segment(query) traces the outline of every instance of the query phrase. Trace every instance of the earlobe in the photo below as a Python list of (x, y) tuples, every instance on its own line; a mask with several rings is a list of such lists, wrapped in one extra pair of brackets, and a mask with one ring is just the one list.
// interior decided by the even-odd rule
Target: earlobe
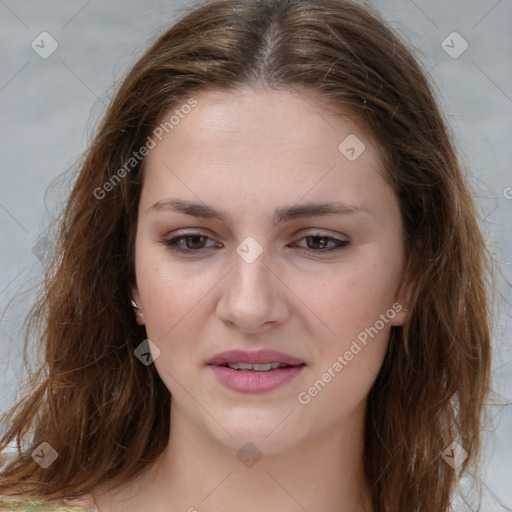
[(141, 300), (138, 289), (135, 285), (130, 288), (130, 299), (131, 305), (134, 310), (135, 315), (135, 319), (138, 325), (145, 325), (144, 316), (141, 304)]
[(413, 274), (409, 264), (408, 264), (396, 294), (396, 301), (392, 307), (396, 314), (390, 323), (394, 326), (402, 326), (410, 316), (409, 310), (409, 306), (411, 302), (414, 283)]
[(395, 302), (391, 308), (396, 312), (390, 323), (393, 326), (401, 326), (405, 323), (408, 318), (409, 314), (408, 309), (400, 302)]

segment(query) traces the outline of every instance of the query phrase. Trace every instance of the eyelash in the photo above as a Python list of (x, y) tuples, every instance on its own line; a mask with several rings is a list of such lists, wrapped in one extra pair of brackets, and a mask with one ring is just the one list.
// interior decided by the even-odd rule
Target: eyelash
[[(197, 249), (184, 249), (178, 246), (179, 241), (184, 240), (189, 238), (200, 237), (211, 240), (208, 236), (195, 232), (191, 232), (168, 239), (162, 239), (161, 242), (167, 247), (173, 251), (180, 253), (189, 255), (213, 248), (214, 247), (205, 247)], [(333, 242), (337, 245), (329, 249), (317, 249), (301, 248), (305, 251), (311, 251), (318, 254), (333, 252), (344, 248), (351, 243), (347, 240), (342, 240), (332, 237), (314, 233), (301, 238), (299, 241), (309, 238), (318, 238)]]

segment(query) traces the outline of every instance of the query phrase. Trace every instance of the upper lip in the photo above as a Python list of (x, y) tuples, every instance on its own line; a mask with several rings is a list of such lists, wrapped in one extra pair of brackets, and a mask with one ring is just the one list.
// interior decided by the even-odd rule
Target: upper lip
[(268, 349), (264, 349), (256, 351), (249, 351), (241, 349), (235, 349), (217, 354), (207, 361), (207, 365), (226, 365), (230, 363), (237, 363), (239, 362), (253, 364), (277, 363), (286, 364), (292, 366), (304, 364), (304, 361), (278, 351)]

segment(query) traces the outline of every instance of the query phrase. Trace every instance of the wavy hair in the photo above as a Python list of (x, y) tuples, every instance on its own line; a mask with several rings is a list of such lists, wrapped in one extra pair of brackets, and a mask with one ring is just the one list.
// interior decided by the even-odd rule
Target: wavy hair
[[(83, 496), (103, 480), (122, 483), (142, 472), (162, 454), (169, 437), (171, 396), (152, 365), (145, 367), (134, 356), (134, 349), (145, 337), (144, 328), (135, 324), (127, 290), (134, 277), (134, 238), (145, 160), (129, 161), (168, 113), (187, 102), (195, 93), (209, 89), (232, 91), (247, 85), (313, 90), (336, 109), (362, 123), (381, 149), (385, 176), (397, 195), (403, 220), (407, 256), (414, 283), (407, 324), (392, 328), (386, 357), (368, 398), (365, 432), (364, 468), (371, 488), (374, 512), (447, 512), (459, 476), (478, 470), (485, 399), (490, 390), (490, 303), (488, 286), (491, 268), (469, 182), (458, 159), (449, 126), (440, 111), (433, 89), (413, 54), (376, 11), (346, 0), (221, 0), (195, 5), (161, 35), (131, 68), (115, 93), (80, 165), (74, 186), (62, 215), (55, 254), (45, 278), (44, 291), (27, 318), (25, 345), (35, 338), (45, 361), (33, 375), (25, 396), (4, 415), (1, 448), (16, 442), (18, 455), (0, 471), (0, 490), (23, 483), (32, 494), (50, 498)], [(58, 463), (42, 470), (30, 454), (44, 440), (59, 453)], [(443, 451), (456, 440), (470, 455), (456, 471), (442, 459)]]

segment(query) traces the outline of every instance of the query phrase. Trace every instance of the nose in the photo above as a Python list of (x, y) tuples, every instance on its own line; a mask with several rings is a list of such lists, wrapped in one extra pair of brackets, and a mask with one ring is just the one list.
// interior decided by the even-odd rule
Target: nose
[(219, 319), (230, 328), (235, 328), (248, 334), (256, 334), (275, 327), (285, 322), (289, 315), (289, 304), (287, 296), (287, 288), (283, 283), (284, 279), (279, 275), (279, 271), (270, 268), (270, 262), (266, 249), (255, 261), (248, 263), (235, 252), (233, 254), (233, 263), (234, 267), (221, 282), (221, 296), (217, 305), (216, 312)]

